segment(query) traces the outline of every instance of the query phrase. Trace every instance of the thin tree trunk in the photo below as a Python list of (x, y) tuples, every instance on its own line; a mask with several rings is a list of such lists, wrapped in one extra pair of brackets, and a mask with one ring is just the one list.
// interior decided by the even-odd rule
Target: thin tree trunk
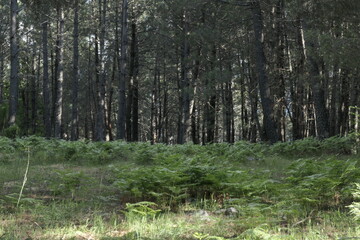
[(339, 122), (341, 131), (340, 132), (341, 136), (344, 136), (348, 134), (349, 128), (349, 112), (350, 102), (349, 97), (351, 92), (350, 89), (350, 81), (349, 76), (348, 78), (349, 73), (347, 69), (343, 69), (343, 73), (341, 79), (341, 86), (342, 84), (340, 96), (341, 96), (341, 104), (339, 110), (341, 110), (341, 114), (339, 118)]
[(256, 69), (257, 69), (260, 94), (264, 117), (264, 125), (265, 135), (267, 139), (271, 143), (276, 143), (279, 139), (278, 134), (277, 127), (274, 120), (273, 102), (271, 97), (268, 76), (266, 72), (266, 65), (267, 63), (264, 51), (264, 48), (262, 40), (263, 28), (263, 22), (260, 4), (259, 0), (257, 0), (252, 2), (252, 8), (251, 6), (253, 21), (253, 25), (255, 36), (256, 60)]
[(18, 24), (17, 20), (18, 12), (18, 4), (17, 0), (11, 0), (10, 11), (11, 11), (10, 30), (10, 85), (9, 108), (9, 119), (8, 124), (11, 126), (16, 124), (16, 120), (18, 100), (18, 90), (19, 86), (18, 71), (19, 66), (18, 59)]
[[(216, 89), (216, 85), (215, 78), (212, 76), (208, 76), (205, 83), (209, 96), (206, 96), (207, 100), (204, 111), (204, 116), (206, 128), (206, 138), (205, 143), (214, 143), (215, 139), (216, 117), (216, 104), (217, 100)], [(210, 72), (213, 72), (215, 70), (216, 50), (216, 46), (213, 46), (213, 47), (210, 58), (211, 59), (210, 64)]]
[(99, 20), (100, 29), (99, 42), (96, 41), (96, 47), (95, 47), (97, 76), (97, 96), (96, 100), (97, 104), (96, 115), (96, 136), (95, 141), (105, 141), (105, 61), (104, 57), (105, 45), (105, 30), (106, 24), (105, 26), (106, 14), (106, 0), (99, 0)]
[(157, 115), (156, 103), (157, 101), (157, 90), (156, 86), (157, 82), (157, 76), (158, 72), (157, 67), (157, 58), (156, 56), (155, 62), (155, 66), (153, 80), (152, 92), (151, 99), (151, 107), (150, 126), (150, 140), (151, 144), (157, 143), (156, 142), (157, 138), (156, 134), (157, 124), (157, 119), (156, 121)]
[(296, 65), (296, 69), (295, 73), (296, 75), (293, 79), (290, 89), (293, 108), (292, 106), (292, 124), (293, 128), (292, 130), (293, 136), (293, 140), (302, 139), (305, 135), (306, 124), (305, 119), (304, 101), (305, 97), (304, 78), (305, 73), (306, 51), (305, 44), (304, 35), (301, 18), (299, 16), (296, 21), (297, 25), (297, 50), (299, 57), (298, 61)]
[(43, 94), (44, 114), (43, 116), (45, 135), (46, 138), (50, 138), (52, 130), (51, 129), (51, 104), (48, 104), (51, 102), (50, 95), (50, 85), (49, 76), (48, 55), (48, 22), (46, 21), (42, 23), (42, 28), (43, 58)]
[(285, 95), (285, 32), (284, 25), (285, 15), (284, 10), (285, 6), (285, 0), (278, 0), (276, 8), (276, 31), (277, 35), (276, 46), (276, 66), (277, 72), (276, 76), (277, 80), (276, 84), (277, 110), (276, 108), (277, 128), (278, 132), (279, 140), (284, 141), (286, 140), (286, 123), (285, 110), (286, 106)]
[(56, 79), (56, 83), (57, 87), (56, 90), (55, 113), (55, 127), (54, 134), (55, 138), (62, 138), (62, 130), (63, 98), (63, 90), (64, 72), (63, 68), (64, 46), (64, 13), (63, 9), (60, 5), (57, 10), (57, 12), (59, 24), (57, 35), (57, 45), (56, 43), (57, 51), (57, 57), (56, 55), (58, 65), (57, 68)]
[(132, 83), (132, 93), (133, 97), (132, 102), (132, 141), (136, 141), (135, 142), (139, 140), (139, 83), (138, 79), (139, 69), (139, 51), (138, 47), (137, 30), (137, 26), (135, 20), (133, 20), (132, 27), (132, 40), (134, 55), (134, 60), (133, 65), (134, 63), (133, 71), (134, 71)]
[(23, 106), (24, 111), (24, 115), (22, 121), (23, 124), (22, 133), (26, 135), (28, 134), (29, 124), (29, 109), (30, 111), (28, 99), (29, 99), (28, 93), (29, 85), (27, 80), (25, 88), (21, 90), (21, 95)]
[(33, 44), (32, 64), (30, 89), (31, 97), (31, 134), (35, 135), (34, 134), (36, 133), (37, 107), (36, 105), (37, 101), (37, 90), (36, 86), (37, 76), (37, 67), (41, 64), (38, 64), (39, 60), (37, 62), (36, 46), (37, 45)]
[(232, 129), (233, 117), (233, 106), (232, 85), (232, 69), (231, 64), (230, 62), (226, 62), (227, 67), (227, 71), (222, 70), (223, 72), (223, 77), (225, 81), (222, 85), (222, 89), (223, 117), (223, 141), (225, 142), (232, 143), (233, 127)]
[[(356, 78), (353, 78), (352, 80), (350, 94), (349, 99), (350, 103), (349, 114), (349, 131), (352, 132), (356, 130), (356, 121), (358, 117), (356, 113), (356, 109), (358, 101), (359, 95), (359, 84)], [(358, 73), (355, 74), (358, 76)]]
[(198, 84), (197, 82), (201, 79), (199, 78), (200, 72), (200, 57), (202, 48), (200, 44), (197, 49), (197, 58), (195, 61), (193, 73), (193, 80), (194, 96), (192, 101), (191, 114), (190, 112), (191, 118), (191, 138), (193, 143), (195, 144), (199, 144), (200, 142), (199, 120), (199, 110), (198, 106), (199, 102), (196, 96), (198, 92)]
[(134, 110), (137, 112), (136, 106), (135, 109), (134, 109), (134, 105), (138, 104), (134, 102), (135, 98), (135, 84), (137, 84), (137, 75), (138, 67), (137, 52), (136, 25), (135, 21), (133, 18), (131, 25), (131, 32), (130, 55), (129, 75), (128, 88), (127, 106), (126, 123), (126, 128), (127, 140), (130, 141), (134, 141), (134, 138), (137, 138), (133, 135), (134, 133), (133, 118), (134, 118), (133, 113), (133, 109)]
[(260, 125), (258, 113), (258, 91), (259, 93), (258, 86), (258, 82), (256, 81), (256, 77), (254, 72), (250, 66), (248, 66), (249, 72), (248, 79), (249, 77), (248, 87), (249, 85), (248, 92), (249, 90), (250, 106), (251, 107), (250, 114), (250, 119), (249, 134), (248, 138), (250, 142), (254, 143), (257, 142), (258, 136), (258, 131), (261, 138), (262, 140), (263, 138), (263, 133), (262, 129)]
[[(54, 47), (53, 45), (50, 49), (51, 49), (50, 54), (50, 61), (51, 77), (51, 81), (49, 85), (50, 87), (52, 104), (51, 105), (51, 136), (54, 137), (55, 127), (55, 114), (57, 94), (57, 81), (56, 81), (58, 69), (58, 60), (56, 56), (58, 55), (58, 54), (57, 41)], [(59, 25), (59, 21), (56, 21), (56, 31), (58, 31)], [(52, 39), (52, 32), (50, 28), (49, 35), (49, 39)], [(50, 26), (51, 28), (51, 25), (47, 25)]]
[(119, 71), (120, 69), (119, 78), (119, 104), (117, 124), (117, 139), (125, 140), (126, 116), (126, 89), (127, 67), (127, 56), (128, 34), (128, 0), (123, 0), (122, 7), (122, 16), (121, 27), (122, 25), (121, 34), (121, 40), (120, 63)]
[(94, 139), (94, 137), (89, 135), (91, 131), (93, 136), (94, 134), (92, 126), (92, 86), (92, 70), (91, 72), (92, 61), (91, 57), (92, 55), (91, 48), (91, 44), (89, 41), (88, 52), (88, 60), (87, 69), (88, 73), (87, 78), (87, 85), (85, 99), (86, 97), (85, 113), (85, 138), (88, 139)]
[(106, 121), (107, 137), (111, 142), (113, 139), (112, 119), (112, 112), (114, 89), (114, 83), (116, 78), (117, 64), (117, 55), (116, 50), (113, 59), (113, 63), (111, 80), (108, 84), (108, 88), (107, 92), (109, 93), (108, 96), (107, 101), (106, 116), (107, 114)]
[[(163, 117), (164, 115), (163, 122), (164, 126), (163, 131), (163, 135), (162, 133), (163, 138), (162, 142), (168, 144), (169, 142), (169, 121), (168, 102), (168, 86), (166, 81), (164, 81), (163, 92)], [(166, 79), (166, 72), (167, 74), (166, 68), (166, 64), (164, 61), (163, 68), (163, 78)]]
[(331, 81), (331, 96), (330, 100), (329, 117), (329, 127), (330, 129), (329, 136), (334, 136), (338, 134), (337, 130), (336, 132), (337, 127), (337, 123), (338, 119), (337, 114), (337, 105), (339, 90), (339, 78), (340, 70), (337, 63), (337, 59), (333, 67), (333, 75)]
[(238, 65), (241, 70), (240, 87), (240, 103), (241, 109), (240, 118), (241, 120), (239, 138), (241, 140), (247, 140), (249, 135), (249, 124), (248, 111), (246, 103), (246, 97), (245, 95), (246, 91), (246, 87), (247, 85), (249, 89), (249, 84), (245, 84), (247, 79), (249, 83), (250, 82), (249, 69), (246, 65), (244, 59), (241, 59), (241, 56), (244, 56), (244, 53), (240, 53), (239, 52), (237, 62), (238, 60)]
[(71, 140), (74, 141), (78, 140), (79, 136), (78, 129), (79, 126), (78, 121), (79, 121), (78, 116), (78, 103), (79, 81), (79, 4), (78, 0), (75, 0), (74, 13), (74, 18), (73, 41), (73, 68), (72, 91), (72, 100), (71, 133)]
[(185, 144), (189, 130), (190, 124), (190, 88), (189, 73), (188, 60), (189, 62), (190, 48), (189, 43), (187, 35), (189, 30), (189, 25), (188, 18), (186, 10), (184, 10), (183, 25), (182, 39), (181, 58), (181, 70), (180, 89), (181, 95), (180, 104), (181, 118), (179, 127), (178, 132), (178, 144)]
[[(4, 75), (5, 63), (3, 51), (3, 48), (0, 46), (0, 105), (3, 104), (4, 98), (3, 100), (4, 92)], [(0, 42), (0, 45), (4, 44), (1, 42)]]

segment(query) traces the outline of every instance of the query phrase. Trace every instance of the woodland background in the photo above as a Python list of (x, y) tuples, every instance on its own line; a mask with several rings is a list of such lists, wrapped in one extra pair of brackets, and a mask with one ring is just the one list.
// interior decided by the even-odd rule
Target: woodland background
[(359, 46), (360, 2), (341, 0), (262, 0), (241, 1), (223, 0), (82, 0), (68, 1), (44, 0), (10, 1), (0, 0), (0, 129), (3, 135), (10, 137), (35, 135), (73, 140), (88, 139), (99, 141), (121, 139), (128, 141), (149, 141), (153, 143), (192, 143), (234, 142), (240, 140), (274, 142), (316, 137), (321, 139), (337, 135), (343, 136), (358, 129), (359, 83), (359, 67), (360, 51)]

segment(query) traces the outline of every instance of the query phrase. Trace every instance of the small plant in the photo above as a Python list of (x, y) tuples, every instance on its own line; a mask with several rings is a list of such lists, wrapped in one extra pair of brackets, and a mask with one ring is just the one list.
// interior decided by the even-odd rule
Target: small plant
[(354, 198), (358, 201), (353, 202), (352, 204), (347, 207), (351, 209), (350, 210), (351, 214), (353, 215), (355, 220), (360, 220), (360, 201), (359, 203), (360, 197), (360, 184), (358, 183), (356, 183), (356, 188), (354, 190), (353, 194)]
[(83, 172), (61, 171), (60, 170), (56, 171), (57, 175), (57, 179), (55, 177), (50, 185), (50, 190), (56, 195), (66, 195), (71, 194), (71, 198), (74, 199), (76, 191), (81, 187), (81, 183), (86, 179), (86, 177)]
[(126, 203), (125, 212), (125, 217), (126, 215), (127, 219), (138, 218), (143, 218), (148, 219), (148, 218), (152, 219), (156, 217), (156, 216), (162, 211), (158, 209), (154, 209), (157, 207), (157, 204), (152, 202), (142, 201), (144, 202), (132, 203)]
[(225, 240), (225, 238), (216, 236), (211, 236), (208, 234), (201, 233), (195, 232), (193, 235), (194, 238), (200, 240)]

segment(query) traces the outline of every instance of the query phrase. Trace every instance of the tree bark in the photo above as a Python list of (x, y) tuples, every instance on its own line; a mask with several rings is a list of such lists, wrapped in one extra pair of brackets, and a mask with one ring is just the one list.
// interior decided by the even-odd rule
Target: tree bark
[(48, 104), (51, 102), (50, 95), (50, 86), (49, 75), (48, 54), (48, 22), (46, 21), (42, 23), (42, 28), (43, 58), (43, 96), (44, 112), (43, 119), (44, 123), (45, 135), (46, 138), (50, 138), (52, 134), (51, 133), (51, 104)]
[[(4, 58), (3, 49), (4, 48), (0, 47), (0, 105), (3, 104), (4, 99), (4, 76), (5, 62)], [(4, 43), (0, 42), (0, 46), (1, 45)]]
[(277, 127), (274, 120), (273, 101), (271, 97), (269, 82), (267, 73), (266, 72), (266, 65), (267, 63), (264, 51), (264, 48), (262, 40), (263, 28), (263, 22), (260, 4), (259, 0), (252, 1), (251, 11), (252, 9), (253, 24), (255, 39), (254, 39), (256, 51), (256, 66), (258, 77), (261, 101), (264, 117), (264, 127), (266, 139), (271, 143), (275, 143), (279, 140)]
[(72, 96), (72, 104), (71, 127), (71, 140), (74, 141), (78, 140), (79, 136), (78, 129), (79, 125), (78, 123), (79, 119), (78, 114), (78, 103), (79, 81), (79, 4), (78, 0), (75, 0), (74, 5), (75, 3), (74, 10), (74, 18), (73, 41), (73, 63)]
[(277, 71), (276, 78), (276, 84), (275, 82), (276, 90), (276, 98), (277, 106), (276, 110), (277, 126), (279, 140), (286, 141), (286, 120), (285, 111), (286, 107), (285, 92), (286, 87), (285, 84), (285, 31), (284, 23), (285, 17), (285, 0), (278, 0), (276, 7), (276, 67)]
[(121, 37), (120, 63), (119, 70), (120, 70), (119, 77), (119, 90), (118, 88), (119, 101), (118, 99), (119, 104), (117, 124), (117, 139), (125, 140), (126, 120), (126, 88), (127, 66), (127, 56), (128, 34), (128, 0), (123, 0), (122, 6)]
[(133, 63), (133, 69), (134, 73), (132, 77), (132, 97), (133, 95), (132, 104), (132, 141), (137, 142), (135, 141), (139, 141), (139, 83), (138, 79), (139, 71), (139, 51), (138, 47), (137, 30), (137, 25), (135, 21), (136, 20), (133, 20), (132, 27), (132, 46), (134, 54)]
[(293, 108), (292, 106), (292, 130), (293, 140), (301, 139), (305, 136), (305, 132), (306, 126), (305, 119), (304, 102), (305, 96), (304, 77), (305, 73), (306, 51), (304, 38), (304, 34), (302, 24), (300, 17), (298, 17), (296, 22), (297, 24), (296, 32), (297, 38), (296, 42), (297, 44), (297, 52), (299, 56), (295, 69), (295, 75), (292, 79), (292, 83), (290, 87), (290, 91)]
[(190, 87), (189, 72), (188, 61), (189, 63), (190, 48), (188, 39), (187, 35), (189, 31), (188, 13), (184, 10), (184, 14), (182, 21), (183, 28), (182, 35), (181, 60), (181, 69), (180, 90), (181, 94), (180, 103), (180, 112), (181, 112), (180, 116), (181, 118), (178, 131), (178, 144), (185, 144), (189, 130), (190, 124)]
[(200, 44), (197, 48), (197, 59), (195, 60), (193, 72), (192, 74), (193, 80), (194, 96), (192, 102), (191, 111), (190, 116), (191, 114), (191, 138), (193, 143), (195, 144), (199, 144), (200, 142), (200, 132), (199, 125), (200, 112), (199, 114), (200, 107), (198, 107), (199, 103), (198, 96), (197, 98), (198, 90), (198, 82), (200, 79), (200, 60), (202, 49), (201, 45)]
[(330, 133), (329, 128), (329, 124), (328, 111), (326, 107), (325, 97), (325, 93), (321, 79), (319, 66), (316, 58), (318, 50), (316, 37), (312, 36), (307, 38), (307, 44), (310, 49), (310, 54), (308, 55), (309, 73), (310, 80), (315, 112), (316, 135), (320, 139), (328, 138)]
[(16, 121), (18, 101), (18, 93), (19, 83), (18, 70), (19, 66), (18, 57), (18, 23), (17, 19), (18, 15), (18, 4), (17, 0), (11, 0), (10, 11), (11, 11), (10, 30), (10, 80), (9, 113), (9, 120), (8, 122), (9, 126), (15, 125)]
[(98, 41), (96, 41), (96, 45), (95, 49), (96, 53), (97, 83), (97, 98), (96, 103), (97, 101), (96, 118), (96, 136), (95, 141), (105, 141), (105, 81), (105, 64), (104, 53), (105, 49), (106, 17), (106, 0), (99, 0), (99, 17), (100, 33)]
[[(215, 66), (216, 54), (216, 46), (214, 45), (210, 54), (212, 56), (209, 56), (210, 60), (209, 67), (209, 71), (212, 75), (207, 76), (205, 83), (206, 93), (207, 91), (206, 101), (204, 111), (204, 115), (203, 117), (205, 121), (206, 131), (206, 140), (204, 135), (203, 138), (205, 139), (205, 143), (214, 143), (215, 141), (216, 119), (216, 105), (217, 101), (216, 88), (216, 81), (214, 77)], [(205, 133), (205, 131), (202, 132)]]
[(57, 57), (56, 55), (58, 66), (57, 65), (56, 82), (57, 86), (56, 90), (55, 113), (55, 127), (54, 134), (55, 138), (62, 138), (62, 126), (63, 104), (63, 90), (64, 72), (63, 68), (64, 48), (64, 13), (63, 8), (64, 7), (60, 6), (57, 9), (57, 13), (59, 24), (57, 35), (57, 45), (56, 43), (57, 51)]
[(126, 127), (127, 137), (128, 141), (138, 141), (138, 109), (139, 105), (138, 100), (138, 80), (139, 64), (137, 32), (137, 26), (136, 21), (137, 20), (133, 19), (131, 25), (131, 32), (130, 55), (129, 78), (129, 84), (128, 91), (129, 89), (127, 105)]
[[(33, 43), (32, 65), (31, 74), (30, 92), (31, 98), (31, 133), (33, 136), (36, 132), (37, 118), (37, 88), (36, 84), (37, 80), (37, 73), (36, 69), (40, 66), (39, 59), (37, 62), (36, 44)], [(40, 60), (40, 55), (39, 58)]]

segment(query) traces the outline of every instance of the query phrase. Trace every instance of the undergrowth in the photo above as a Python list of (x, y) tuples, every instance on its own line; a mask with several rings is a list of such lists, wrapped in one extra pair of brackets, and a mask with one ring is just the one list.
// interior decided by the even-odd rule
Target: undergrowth
[[(21, 218), (28, 216), (33, 224), (37, 223), (41, 232), (45, 229), (71, 227), (71, 222), (92, 230), (92, 236), (106, 236), (110, 239), (145, 239), (299, 239), (299, 228), (319, 226), (326, 223), (323, 228), (334, 227), (328, 217), (335, 219), (336, 212), (348, 227), (353, 223), (349, 213), (359, 220), (359, 205), (356, 198), (359, 194), (360, 174), (359, 161), (355, 136), (351, 135), (345, 139), (335, 137), (321, 141), (312, 138), (288, 143), (277, 143), (272, 146), (240, 142), (230, 145), (225, 143), (202, 146), (190, 144), (172, 145), (141, 143), (126, 143), (121, 141), (103, 142), (48, 140), (38, 137), (15, 139), (0, 137), (0, 212), (6, 221), (0, 222), (0, 240), (3, 232), (14, 239), (26, 239), (25, 235), (16, 235), (11, 229), (17, 224), (9, 215), (13, 214)], [(15, 206), (27, 158), (31, 161), (28, 182), (18, 209)], [(229, 216), (225, 214), (230, 208), (234, 213)], [(340, 236), (336, 229), (333, 236)], [(340, 234), (346, 234), (347, 230), (342, 230)], [(62, 225), (61, 220), (69, 224)], [(120, 232), (119, 227), (126, 229)], [(49, 224), (52, 220), (55, 225)]]

